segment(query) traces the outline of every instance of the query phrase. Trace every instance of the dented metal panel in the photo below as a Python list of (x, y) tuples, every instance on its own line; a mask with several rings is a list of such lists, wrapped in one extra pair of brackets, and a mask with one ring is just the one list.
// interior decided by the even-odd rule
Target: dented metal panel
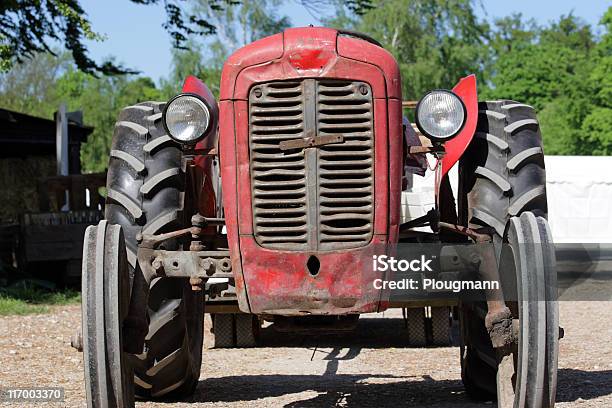
[(369, 85), (360, 81), (352, 81), (304, 79), (300, 81), (278, 81), (255, 85), (249, 95), (249, 140), (254, 234), (258, 244), (267, 248), (297, 251), (354, 248), (366, 245), (372, 239), (373, 223), (373, 115), (372, 92)]

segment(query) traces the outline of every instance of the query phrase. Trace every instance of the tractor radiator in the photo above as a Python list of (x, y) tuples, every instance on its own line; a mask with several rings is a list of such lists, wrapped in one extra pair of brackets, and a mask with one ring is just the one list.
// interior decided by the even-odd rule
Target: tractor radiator
[[(252, 88), (249, 95), (249, 139), (253, 218), (255, 238), (262, 247), (296, 251), (331, 250), (362, 247), (371, 241), (373, 226), (373, 175), (374, 148), (372, 91), (367, 83), (356, 81), (306, 79), (299, 81), (282, 81), (259, 84)], [(329, 136), (341, 136), (340, 142), (282, 150), (280, 144), (285, 141), (295, 141), (299, 144), (301, 139), (330, 140)]]

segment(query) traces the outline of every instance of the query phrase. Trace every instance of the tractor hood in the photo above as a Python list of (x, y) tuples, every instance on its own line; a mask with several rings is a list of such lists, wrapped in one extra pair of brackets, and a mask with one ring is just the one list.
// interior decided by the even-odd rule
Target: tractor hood
[[(380, 81), (386, 82), (382, 87), (374, 86), (378, 93), (373, 94), (375, 98), (392, 98), (401, 99), (401, 82), (397, 63), (394, 58), (388, 51), (373, 43), (349, 33), (333, 29), (317, 27), (290, 28), (283, 32), (254, 42), (236, 51), (225, 63), (221, 80), (220, 100), (248, 100), (248, 85), (263, 80), (259, 75), (270, 71), (270, 65), (277, 65), (285, 78), (308, 77), (320, 77), (320, 76), (350, 79), (354, 73), (338, 70), (337, 61), (341, 57), (376, 66), (381, 72)], [(250, 68), (247, 72), (243, 72), (247, 67), (261, 66), (261, 70)], [(386, 92), (381, 95), (380, 90)]]

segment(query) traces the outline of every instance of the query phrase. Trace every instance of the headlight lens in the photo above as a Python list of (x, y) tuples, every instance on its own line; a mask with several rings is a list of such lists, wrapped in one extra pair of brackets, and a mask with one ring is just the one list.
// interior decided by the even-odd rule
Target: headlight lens
[(465, 121), (466, 113), (464, 105), (458, 96), (451, 91), (441, 90), (437, 90), (429, 93), (422, 98), (418, 104), (416, 113), (417, 119), (417, 125), (422, 132), (429, 138), (439, 141), (445, 141), (455, 136), (462, 128)]
[(189, 95), (180, 95), (170, 101), (164, 113), (164, 122), (167, 130), (170, 136), (180, 142), (185, 143), (194, 143), (204, 135), (208, 129), (210, 122), (210, 112), (208, 107), (202, 100), (195, 96)]

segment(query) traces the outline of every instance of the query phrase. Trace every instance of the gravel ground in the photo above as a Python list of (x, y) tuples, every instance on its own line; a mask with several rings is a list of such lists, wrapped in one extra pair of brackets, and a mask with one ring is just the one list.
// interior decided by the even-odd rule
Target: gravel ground
[[(263, 347), (256, 349), (210, 350), (210, 335), (205, 341), (204, 361), (199, 385), (192, 399), (175, 403), (137, 403), (138, 407), (196, 406), (217, 407), (380, 407), (415, 406), (444, 407), (491, 407), (495, 404), (471, 402), (466, 396), (461, 385), (458, 348), (412, 349), (406, 348), (399, 333), (403, 324), (395, 311), (361, 320), (357, 332), (342, 336), (310, 338), (277, 334), (269, 328), (262, 332)], [(0, 317), (0, 386), (58, 386), (66, 389), (66, 401), (62, 404), (36, 404), (36, 406), (84, 406), (83, 371), (81, 355), (69, 346), (69, 338), (80, 323), (79, 306), (54, 307), (52, 313), (43, 315)], [(561, 324), (565, 329), (565, 338), (561, 342), (558, 401), (558, 407), (612, 407), (612, 329), (609, 325), (611, 304), (606, 302), (561, 302)]]

